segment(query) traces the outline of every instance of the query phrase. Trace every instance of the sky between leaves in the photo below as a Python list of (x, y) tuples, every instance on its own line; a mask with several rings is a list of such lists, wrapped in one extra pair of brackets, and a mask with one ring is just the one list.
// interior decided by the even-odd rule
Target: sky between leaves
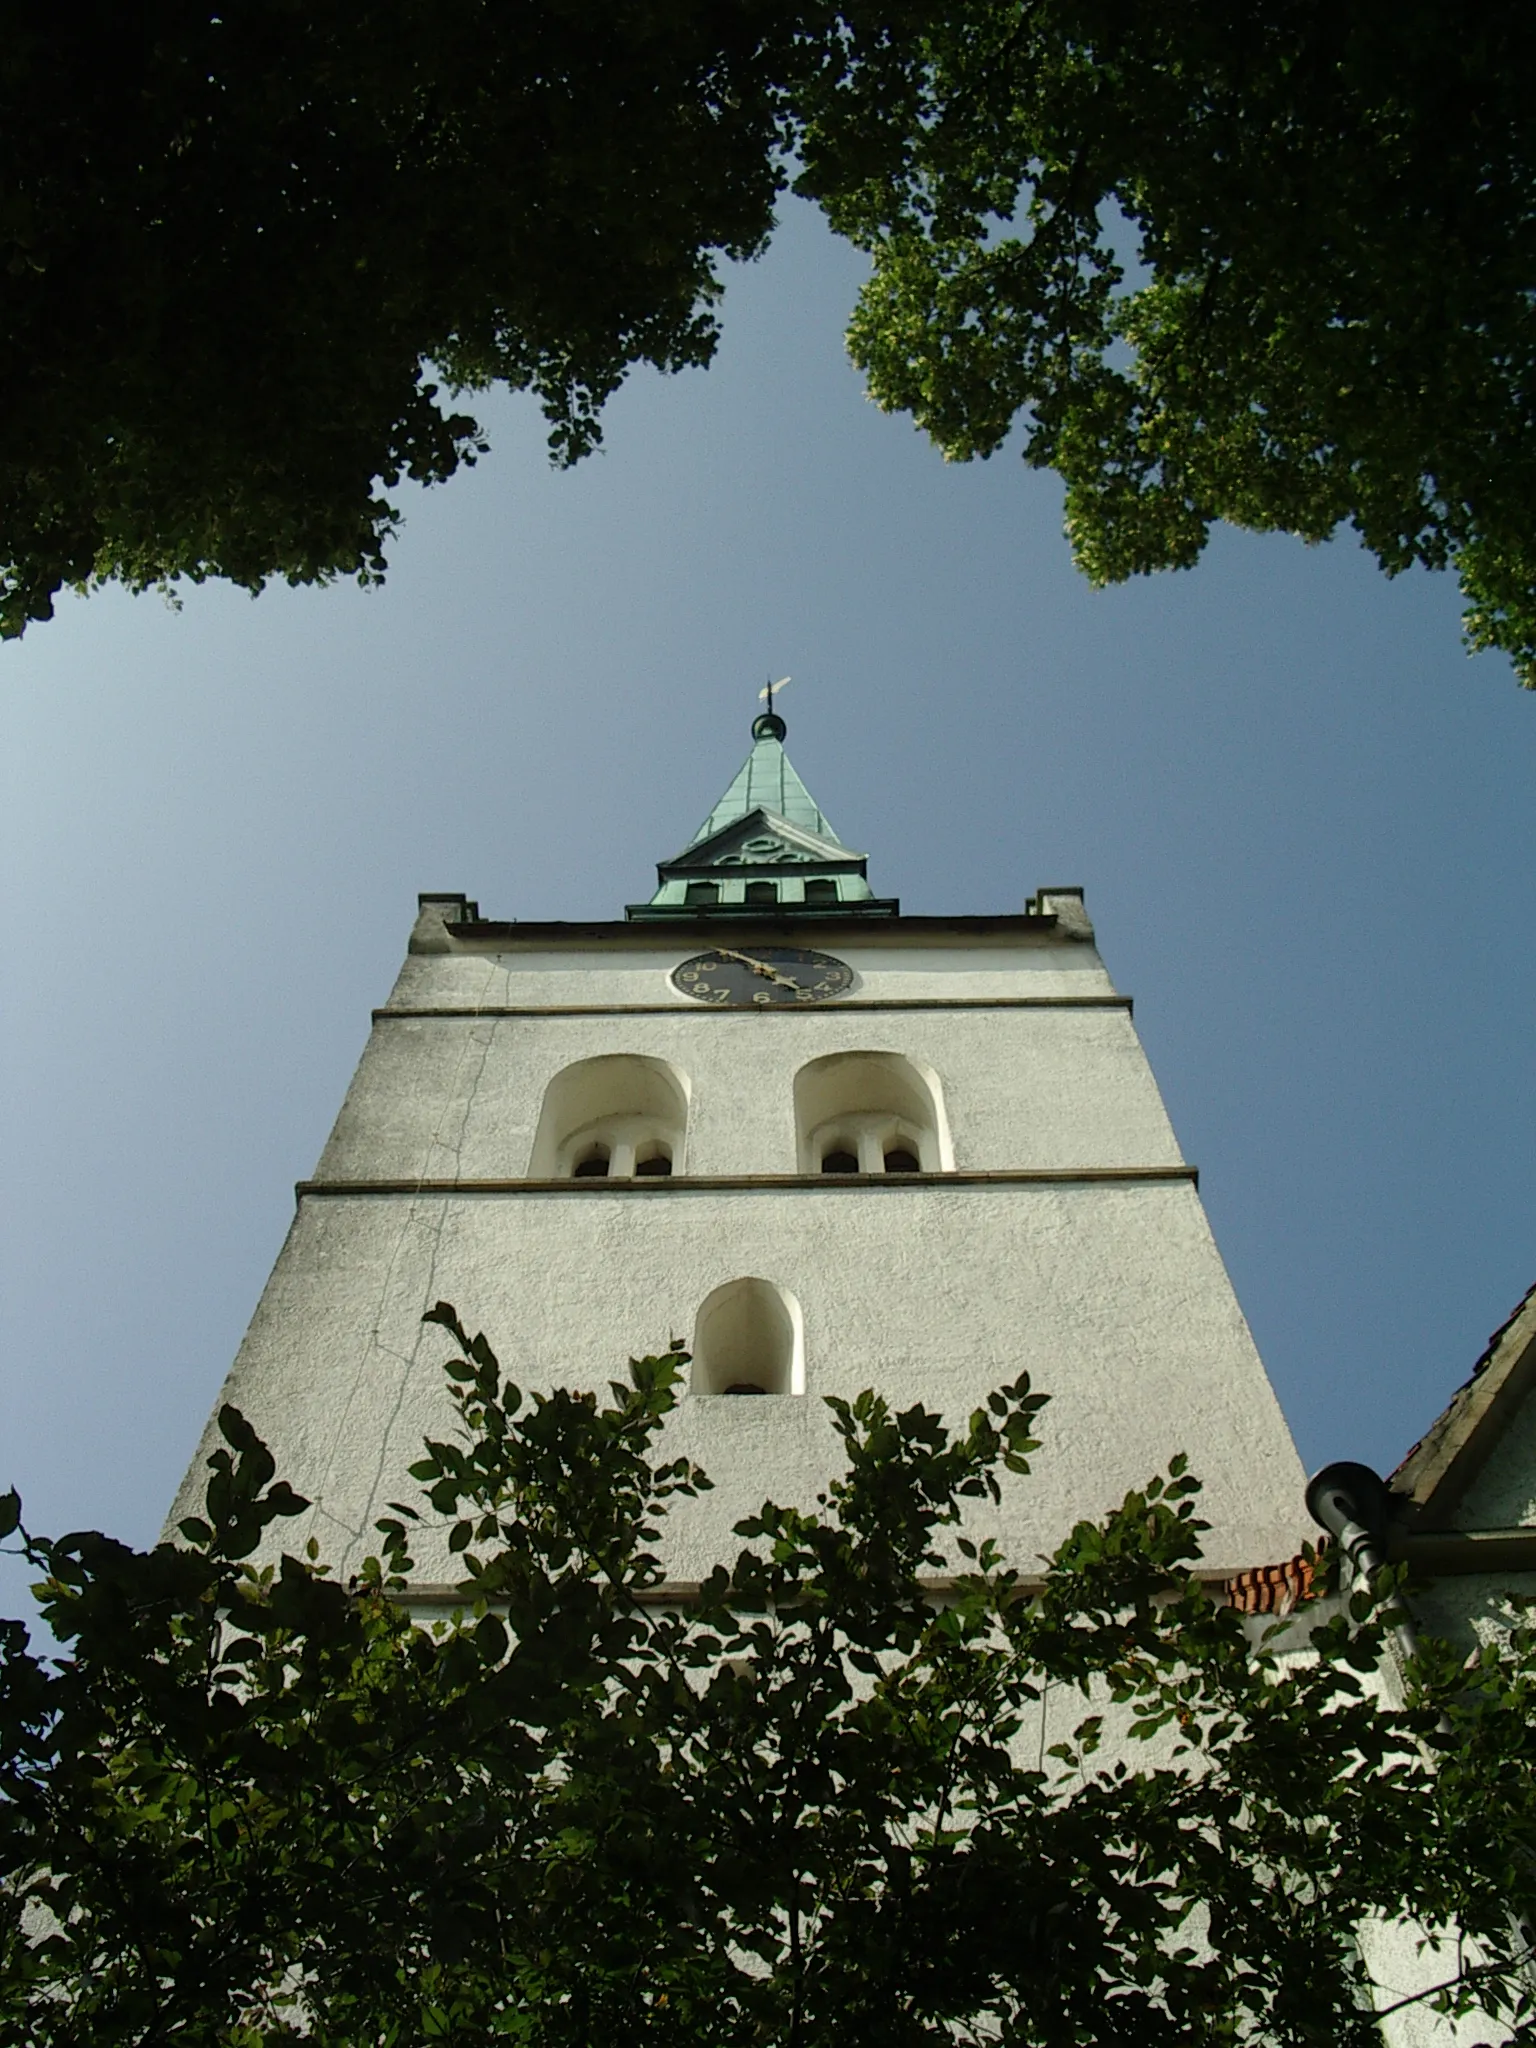
[[(0, 1482), (21, 1485), (32, 1523), (151, 1540), (249, 1316), (402, 951), (419, 889), (464, 889), (492, 916), (612, 917), (697, 824), (741, 760), (760, 682), (789, 671), (790, 753), (846, 842), (870, 851), (874, 885), (916, 912), (1013, 911), (1038, 884), (1083, 883), (1111, 973), (1125, 991), (1304, 1461), (1356, 1456), (1390, 1469), (1448, 1397), (1535, 1273), (1531, 799), (1536, 709), (1501, 659), (1463, 656), (1454, 584), (1421, 574), (1389, 584), (1347, 538), (1324, 548), (1222, 533), (1197, 571), (1093, 594), (1070, 568), (1055, 483), (1013, 459), (949, 469), (907, 424), (871, 408), (839, 348), (859, 260), (795, 204), (766, 260), (732, 276), (721, 355), (708, 375), (637, 379), (609, 411), (606, 452), (563, 476), (547, 469), (533, 408), (501, 399), (486, 406), (495, 451), (471, 476), (413, 497), (384, 592), (190, 589), (182, 610), (105, 593), (0, 650), (7, 982), (0, 1031), (6, 1209), (0, 1220)], [(635, 1349), (664, 1345), (668, 1330), (636, 1327)]]

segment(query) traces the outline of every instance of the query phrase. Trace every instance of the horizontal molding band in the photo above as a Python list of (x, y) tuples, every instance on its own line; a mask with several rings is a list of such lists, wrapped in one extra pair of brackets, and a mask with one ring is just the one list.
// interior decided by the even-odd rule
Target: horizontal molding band
[[(612, 949), (642, 950), (677, 941), (685, 944), (722, 931), (760, 940), (800, 937), (812, 931), (852, 943), (873, 935), (878, 944), (919, 945), (949, 936), (967, 940), (981, 936), (1075, 944), (1091, 938), (1086, 925), (1062, 932), (1058, 913), (1030, 911), (992, 915), (891, 915), (882, 906), (896, 899), (872, 899), (882, 907), (873, 914), (853, 906), (807, 913), (797, 906), (712, 905), (690, 910), (685, 906), (667, 906), (660, 917), (579, 922), (464, 919), (443, 922), (444, 949), (463, 955), (556, 945), (584, 949), (594, 941)], [(1059, 895), (1079, 895), (1075, 889), (1055, 891)]]
[(1091, 1167), (1000, 1170), (963, 1170), (936, 1173), (752, 1174), (623, 1178), (352, 1180), (302, 1181), (295, 1185), (295, 1198), (356, 1196), (375, 1197), (465, 1195), (558, 1195), (586, 1199), (615, 1194), (642, 1199), (733, 1190), (814, 1190), (833, 1193), (853, 1188), (890, 1192), (933, 1191), (956, 1187), (1101, 1183), (1198, 1183), (1199, 1168), (1188, 1164), (1157, 1167)]
[[(472, 1608), (476, 1596), (472, 1585), (453, 1585), (437, 1579), (423, 1579), (414, 1585), (403, 1585), (389, 1595), (398, 1608)], [(635, 1606), (642, 1608), (691, 1608), (703, 1589), (697, 1579), (666, 1579), (657, 1585), (649, 1585), (635, 1595)], [(947, 1593), (957, 1593), (970, 1582), (957, 1576), (923, 1572), (917, 1582), (923, 1592), (940, 1600)], [(1213, 1588), (1225, 1584), (1231, 1572), (1193, 1564), (1189, 1576)], [(1020, 1571), (1014, 1582), (1023, 1593), (1037, 1593), (1044, 1584), (1043, 1571)], [(506, 1608), (505, 1600), (489, 1599), (488, 1608)], [(750, 1608), (741, 1608), (741, 1614), (750, 1614)]]
[(972, 1010), (1038, 1008), (1134, 1010), (1133, 997), (1116, 994), (1087, 996), (966, 997), (835, 999), (819, 1004), (727, 1005), (693, 1002), (642, 1004), (592, 1004), (413, 1008), (383, 1007), (372, 1010), (372, 1021), (516, 1017), (728, 1015), (743, 1014), (768, 1017), (858, 1011)]
[[(1459, 1576), (1475, 1573), (1536, 1570), (1536, 1526), (1463, 1532), (1425, 1532), (1399, 1538), (1389, 1546), (1391, 1557), (1432, 1575)], [(442, 1582), (416, 1582), (393, 1594), (398, 1605), (447, 1611), (472, 1606), (476, 1596), (472, 1586)], [(689, 1605), (698, 1600), (701, 1589), (699, 1582), (667, 1580), (636, 1594), (640, 1605)], [(1190, 1575), (1217, 1593), (1242, 1572), (1197, 1560)], [(923, 1575), (918, 1583), (930, 1596), (941, 1597), (956, 1592), (965, 1581), (955, 1575)], [(1025, 1571), (1018, 1576), (1019, 1589), (1033, 1593), (1044, 1585), (1044, 1574)]]
[[(427, 1607), (449, 1611), (472, 1606), (477, 1598), (473, 1585), (424, 1581), (411, 1583), (391, 1592), (391, 1597), (400, 1607)], [(637, 1605), (690, 1605), (699, 1599), (702, 1589), (701, 1582), (667, 1580), (635, 1593)], [(958, 1575), (922, 1574), (917, 1581), (920, 1590), (933, 1597), (943, 1597), (960, 1591), (969, 1581)], [(1233, 1575), (1228, 1568), (1195, 1562), (1188, 1575), (1213, 1589), (1222, 1588)], [(1023, 1591), (1036, 1592), (1046, 1584), (1045, 1574), (1037, 1570), (1018, 1572), (1015, 1584)], [(494, 1609), (507, 1604), (492, 1597), (487, 1604)]]

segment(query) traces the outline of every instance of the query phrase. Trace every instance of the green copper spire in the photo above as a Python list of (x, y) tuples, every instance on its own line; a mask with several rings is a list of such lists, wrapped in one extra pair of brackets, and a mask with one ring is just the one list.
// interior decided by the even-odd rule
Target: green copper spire
[(626, 914), (632, 920), (720, 915), (813, 918), (832, 916), (892, 916), (899, 911), (894, 899), (874, 899), (866, 877), (866, 856), (845, 848), (789, 760), (783, 744), (788, 728), (771, 707), (752, 724), (753, 749), (725, 792), (679, 855), (658, 865), (658, 888), (648, 903), (629, 905)]
[(834, 846), (841, 845), (829, 823), (788, 758), (782, 743), (788, 729), (782, 717), (771, 711), (757, 718), (752, 727), (754, 745), (744, 764), (688, 845), (696, 845), (756, 810), (767, 811)]

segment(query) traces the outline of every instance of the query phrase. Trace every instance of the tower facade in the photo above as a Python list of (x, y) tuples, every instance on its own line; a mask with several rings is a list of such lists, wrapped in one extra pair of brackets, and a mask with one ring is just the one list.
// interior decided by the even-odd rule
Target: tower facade
[[(449, 1419), (440, 1369), (447, 1345), (420, 1317), (439, 1298), (486, 1332), (520, 1385), (603, 1387), (629, 1356), (684, 1338), (694, 1355), (667, 1449), (703, 1464), (715, 1490), (674, 1510), (663, 1549), (671, 1578), (691, 1582), (737, 1548), (731, 1525), (768, 1497), (809, 1505), (840, 1462), (824, 1397), (874, 1387), (899, 1408), (918, 1401), (960, 1423), (994, 1386), (1027, 1370), (1050, 1395), (1035, 1473), (975, 1520), (1023, 1566), (1183, 1451), (1206, 1483), (1207, 1570), (1219, 1577), (1290, 1555), (1308, 1535), (1301, 1470), (1121, 995), (1101, 962), (1079, 890), (1043, 889), (1016, 916), (913, 917), (871, 890), (865, 856), (844, 846), (787, 759), (783, 721), (771, 710), (754, 725), (751, 755), (688, 846), (660, 865), (656, 893), (611, 923), (497, 922), (460, 895), (424, 895), (403, 968), (369, 1041), (224, 1390), (271, 1442), (283, 1473), (314, 1505), (283, 1541), (313, 1536), (343, 1574), (377, 1546), (374, 1520), (412, 1487), (405, 1469)], [(189, 1513), (200, 1494), (213, 1423), (174, 1512)], [(452, 1579), (448, 1555), (415, 1545), (424, 1581)]]

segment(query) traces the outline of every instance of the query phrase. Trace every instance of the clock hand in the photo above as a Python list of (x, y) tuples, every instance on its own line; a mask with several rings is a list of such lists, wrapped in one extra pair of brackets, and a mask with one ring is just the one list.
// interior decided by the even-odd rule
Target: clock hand
[(758, 961), (745, 954), (723, 946), (717, 946), (716, 951), (723, 957), (730, 958), (748, 966), (752, 971), (760, 976), (794, 989), (798, 992), (799, 984), (776, 971), (764, 963)]
[(751, 971), (762, 977), (781, 982), (785, 985), (793, 987), (797, 985), (765, 964), (744, 953), (720, 945), (716, 950), (724, 957), (735, 960), (749, 967)]

